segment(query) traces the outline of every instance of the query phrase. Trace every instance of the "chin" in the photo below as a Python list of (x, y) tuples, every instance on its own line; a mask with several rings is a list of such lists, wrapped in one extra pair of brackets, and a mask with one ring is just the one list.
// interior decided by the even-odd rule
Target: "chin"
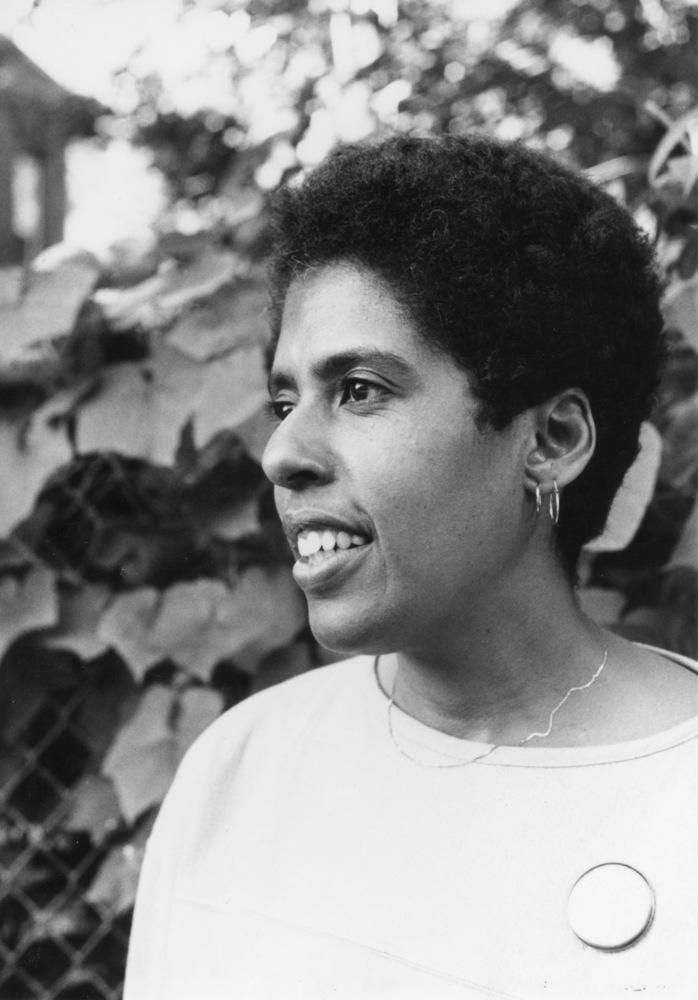
[(346, 656), (365, 655), (384, 655), (396, 650), (395, 632), (384, 623), (373, 617), (365, 610), (353, 614), (339, 613), (326, 607), (314, 607), (310, 605), (309, 610), (309, 622), (312, 633), (320, 645), (332, 652)]

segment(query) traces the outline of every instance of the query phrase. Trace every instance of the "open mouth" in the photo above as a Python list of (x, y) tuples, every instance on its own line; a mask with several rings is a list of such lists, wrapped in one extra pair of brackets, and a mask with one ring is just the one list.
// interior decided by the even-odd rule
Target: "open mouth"
[(320, 565), (324, 562), (329, 560), (337, 554), (364, 547), (370, 544), (371, 539), (364, 535), (326, 526), (319, 526), (299, 531), (296, 540), (296, 550), (300, 561), (309, 566)]

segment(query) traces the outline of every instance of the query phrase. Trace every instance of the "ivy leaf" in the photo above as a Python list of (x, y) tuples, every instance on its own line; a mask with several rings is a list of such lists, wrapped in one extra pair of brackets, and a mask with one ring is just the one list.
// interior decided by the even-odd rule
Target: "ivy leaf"
[[(26, 750), (27, 729), (40, 711), (48, 704), (63, 703), (75, 688), (75, 676), (74, 665), (66, 655), (44, 650), (33, 642), (21, 641), (12, 646), (4, 656), (0, 673), (0, 730), (6, 751), (17, 746)], [(0, 753), (0, 769), (5, 765), (4, 753)]]
[[(698, 167), (698, 158), (691, 155), (669, 159), (670, 155), (676, 148), (678, 144), (684, 141), (686, 134), (690, 137), (694, 128), (697, 115), (696, 108), (691, 108), (671, 123), (652, 154), (648, 170), (648, 177), (651, 184), (659, 188), (665, 183), (668, 177), (687, 194), (694, 181)], [(686, 187), (688, 178), (693, 175), (690, 186)], [(690, 160), (694, 161), (692, 166)]]
[(179, 694), (171, 688), (160, 685), (152, 685), (143, 692), (133, 716), (119, 732), (103, 764), (103, 773), (113, 781), (122, 811), (128, 822), (132, 822), (146, 809), (160, 804), (174, 776), (177, 766), (193, 741), (222, 712), (223, 700), (219, 693), (209, 689), (192, 687)]
[(640, 606), (635, 608), (627, 614), (614, 626), (613, 630), (631, 641), (638, 642), (660, 647), (664, 647), (662, 615), (659, 609), (646, 606)]
[(147, 837), (150, 831), (149, 823), (138, 832), (131, 842), (117, 846), (108, 854), (86, 894), (86, 902), (114, 916), (128, 910), (134, 905), (139, 876), (144, 856)]
[(127, 663), (138, 681), (142, 679), (147, 669), (164, 659), (170, 659), (206, 680), (211, 669), (229, 650), (229, 635), (218, 623), (225, 618), (224, 608), (231, 598), (228, 588), (220, 581), (200, 580), (193, 583), (177, 584), (163, 592), (150, 588), (141, 588), (116, 598), (103, 618), (100, 628), (100, 637), (114, 647)]
[(130, 824), (145, 810), (161, 802), (171, 782), (176, 764), (176, 750), (171, 727), (171, 721), (176, 700), (176, 691), (163, 685), (152, 685), (143, 691), (134, 714), (119, 732), (103, 763), (102, 773), (113, 781), (123, 814)]
[(610, 552), (624, 550), (635, 535), (653, 495), (662, 456), (662, 440), (657, 430), (648, 422), (643, 422), (640, 434), (640, 452), (629, 469), (614, 499), (603, 533), (584, 547), (588, 552)]
[(691, 278), (698, 270), (698, 231), (694, 228), (688, 235), (682, 252), (677, 265), (677, 271), (680, 278), (687, 279)]
[(192, 744), (221, 713), (224, 703), (221, 694), (217, 691), (201, 686), (193, 686), (187, 688), (180, 697), (174, 737), (175, 741), (175, 759), (178, 764)]
[(294, 639), (306, 623), (306, 603), (287, 568), (253, 566), (243, 574), (235, 591), (236, 644), (231, 656), (241, 668), (252, 674), (256, 670), (261, 660), (270, 652), (286, 645)]
[(87, 936), (94, 928), (87, 908), (80, 902), (58, 908), (51, 900), (46, 906), (33, 906), (31, 923), (22, 936), (22, 948), (27, 950), (30, 945), (48, 940), (52, 942), (62, 938), (74, 939)]
[(125, 364), (108, 369), (101, 392), (85, 403), (78, 416), (77, 441), (80, 452), (108, 450), (146, 459), (160, 465), (174, 465), (183, 426), (191, 421), (195, 446), (203, 446), (221, 429), (234, 428), (255, 413), (266, 396), (263, 357), (261, 347), (243, 348), (221, 359), (204, 364), (192, 361), (164, 343), (155, 347), (151, 361), (147, 364)]
[(194, 439), (197, 447), (202, 447), (221, 429), (233, 429), (250, 418), (268, 399), (267, 378), (262, 347), (256, 346), (238, 350), (224, 358), (204, 366), (196, 401), (190, 411), (194, 426)]
[(673, 491), (691, 496), (695, 491), (696, 474), (698, 470), (698, 395), (694, 394), (688, 398), (677, 401), (666, 410), (663, 431), (663, 450), (659, 476), (662, 483), (668, 485)]
[(24, 278), (24, 268), (21, 266), (0, 267), (0, 310), (15, 308), (21, 298)]
[(666, 569), (682, 567), (688, 567), (698, 571), (698, 502), (696, 502), (690, 515), (684, 525), (681, 534)]
[(27, 570), (35, 560), (27, 548), (23, 545), (14, 537), (0, 538), (0, 573), (7, 571), (16, 571)]
[(181, 316), (169, 333), (167, 339), (169, 344), (196, 361), (206, 361), (222, 356), (243, 344), (264, 343), (268, 334), (268, 323), (266, 315), (267, 293), (261, 282), (247, 278), (225, 284), (208, 298), (197, 303)]
[(236, 427), (236, 433), (244, 445), (247, 452), (257, 463), (261, 464), (262, 456), (267, 443), (274, 429), (274, 423), (270, 416), (267, 404), (267, 396), (265, 395), (254, 412)]
[(219, 288), (238, 274), (241, 268), (241, 262), (237, 255), (228, 250), (223, 250), (213, 246), (204, 246), (199, 253), (169, 270), (166, 281), (158, 297), (158, 309), (170, 316), (178, 314), (190, 303), (212, 295)]
[(164, 257), (171, 254), (163, 254), (154, 233), (150, 232), (135, 236), (121, 238), (110, 244), (103, 255), (104, 273), (109, 287), (133, 287), (155, 274)]
[(17, 301), (0, 300), (0, 355), (5, 361), (20, 356), (28, 346), (70, 333), (74, 326), (79, 310), (93, 289), (99, 276), (100, 269), (96, 258), (84, 251), (74, 252), (60, 244), (41, 255), (34, 261), (28, 277), (27, 286)]
[(71, 792), (71, 804), (69, 812), (64, 823), (65, 828), (72, 831), (87, 831), (95, 844), (100, 845), (118, 826), (121, 821), (121, 810), (112, 781), (108, 777), (98, 774), (87, 774)]
[(192, 260), (182, 265), (171, 259), (162, 265), (156, 275), (133, 287), (125, 289), (102, 289), (94, 296), (112, 328), (116, 330), (130, 329), (137, 327), (153, 330), (169, 325), (187, 305), (213, 294), (223, 285), (235, 277), (241, 266), (238, 257), (229, 251), (222, 251), (209, 246), (205, 248)]
[(686, 340), (694, 349), (698, 351), (698, 275), (695, 275), (687, 281), (675, 281), (666, 292), (662, 309), (666, 324), (681, 330)]
[(694, 658), (698, 655), (698, 568), (695, 563), (691, 566), (681, 565), (672, 565), (663, 571), (661, 576), (658, 609), (661, 614), (664, 632), (662, 646), (687, 656)]
[(115, 648), (127, 663), (137, 679), (141, 679), (148, 668), (165, 659), (170, 659), (194, 675), (207, 680), (213, 667), (223, 659), (234, 659), (244, 670), (253, 671), (262, 657), (271, 650), (285, 644), (297, 634), (305, 622), (304, 602), (288, 571), (281, 568), (269, 569), (255, 566), (243, 573), (232, 590), (219, 580), (204, 579), (175, 585), (163, 592), (150, 588), (143, 588), (117, 597), (104, 616), (100, 628), (100, 637)]
[(231, 541), (256, 533), (260, 530), (260, 522), (258, 512), (259, 500), (256, 496), (245, 502), (236, 505), (231, 509), (219, 510), (200, 522), (200, 527), (205, 534), (211, 535)]
[(691, 155), (674, 156), (666, 161), (666, 176), (670, 181), (680, 185), (684, 196), (688, 196), (698, 180), (698, 156)]
[(87, 690), (74, 723), (74, 728), (78, 731), (83, 744), (90, 748), (93, 768), (98, 765), (111, 747), (116, 734), (131, 715), (139, 697), (139, 689), (126, 665), (111, 653), (90, 664), (89, 677), (86, 683)]
[(7, 649), (16, 638), (26, 632), (55, 625), (58, 618), (58, 611), (53, 574), (45, 568), (36, 568), (20, 579), (10, 576), (6, 576), (0, 579), (0, 657), (4, 655)]
[(0, 478), (0, 535), (7, 535), (18, 521), (29, 513), (40, 490), (50, 475), (72, 458), (72, 449), (63, 430), (52, 427), (45, 411), (41, 408), (23, 425), (0, 419), (0, 463), (7, 473)]
[(57, 627), (42, 635), (42, 644), (54, 648), (67, 649), (75, 653), (83, 660), (91, 660), (105, 652), (108, 647), (98, 633), (99, 623), (110, 599), (110, 590), (105, 586), (84, 586), (77, 588), (63, 588), (59, 594), (59, 617)]

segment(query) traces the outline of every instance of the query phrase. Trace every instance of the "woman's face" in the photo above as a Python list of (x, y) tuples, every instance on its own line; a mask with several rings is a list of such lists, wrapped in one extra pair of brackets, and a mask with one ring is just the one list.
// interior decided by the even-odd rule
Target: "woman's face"
[(430, 347), (413, 326), (389, 289), (370, 273), (341, 264), (296, 279), (288, 293), (270, 381), (272, 404), (280, 421), (266, 448), (262, 465), (274, 485), (278, 510), (295, 556), (294, 577), (307, 596), (311, 626), (319, 642), (334, 651), (375, 653), (426, 648), (463, 628), (468, 608), (488, 601), (509, 572), (528, 536), (523, 476), (526, 429), (520, 417), (505, 432), (479, 431), (475, 422), (477, 406), (466, 377), (449, 356)]

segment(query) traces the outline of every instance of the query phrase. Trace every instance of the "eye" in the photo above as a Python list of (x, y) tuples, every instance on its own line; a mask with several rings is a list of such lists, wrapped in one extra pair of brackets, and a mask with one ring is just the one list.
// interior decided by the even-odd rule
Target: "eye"
[(368, 380), (359, 378), (346, 378), (342, 384), (342, 391), (340, 401), (341, 406), (347, 403), (356, 403), (360, 404), (369, 402), (383, 391), (382, 387)]
[(267, 406), (270, 416), (277, 420), (282, 421), (289, 415), (293, 408), (293, 405), (290, 401), (283, 399), (282, 399), (268, 401)]

